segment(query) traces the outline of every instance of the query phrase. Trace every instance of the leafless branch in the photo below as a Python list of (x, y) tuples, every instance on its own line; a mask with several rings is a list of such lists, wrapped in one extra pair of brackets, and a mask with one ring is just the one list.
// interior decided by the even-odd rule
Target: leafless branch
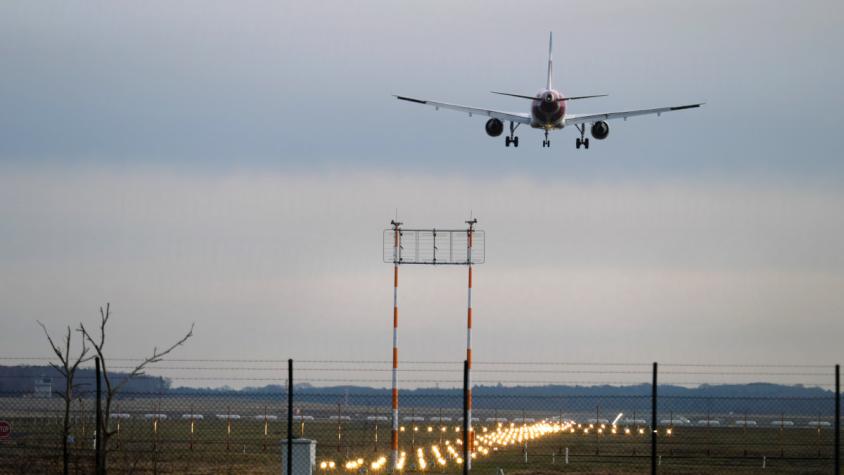
[(159, 362), (168, 354), (178, 347), (184, 344), (188, 339), (192, 337), (195, 324), (193, 322), (188, 332), (179, 340), (163, 351), (158, 351), (158, 347), (154, 347), (152, 355), (141, 362), (130, 372), (128, 376), (124, 379), (115, 387), (115, 391), (119, 390), (124, 385), (131, 379), (144, 374), (144, 370), (147, 365)]
[(102, 307), (99, 308), (101, 318), (100, 325), (100, 331), (99, 342), (95, 340), (82, 323), (80, 323), (78, 331), (83, 335), (83, 341), (87, 340), (91, 344), (100, 360), (102, 371), (103, 380), (106, 386), (107, 397), (113, 396), (113, 391), (109, 373), (106, 367), (106, 360), (103, 353), (103, 349), (105, 341), (106, 325), (111, 315), (110, 308), (110, 303), (107, 303), (105, 309)]
[(43, 323), (38, 321), (53, 351), (58, 358), (61, 365), (51, 362), (50, 366), (60, 373), (65, 378), (65, 387), (63, 391), (57, 391), (64, 401), (65, 407), (62, 431), (62, 451), (63, 471), (64, 475), (69, 473), (69, 459), (68, 436), (70, 433), (70, 419), (69, 419), (71, 404), (75, 389), (79, 386), (74, 384), (74, 376), (79, 365), (91, 359), (91, 357), (87, 356), (89, 350), (87, 346), (84, 338), (81, 338), (81, 349), (79, 354), (74, 361), (70, 360), (72, 331), (68, 325), (63, 349), (57, 346)]
[[(53, 351), (59, 359), (62, 364), (66, 366), (66, 360), (64, 355), (61, 349), (57, 347), (47, 329), (45, 325), (40, 321), (36, 321), (41, 327)], [(68, 329), (69, 332), (69, 326)]]
[(61, 366), (51, 362), (50, 365), (65, 377), (74, 371), (80, 364), (91, 360), (93, 358), (87, 355), (89, 350), (83, 338), (82, 347), (77, 358), (71, 363), (70, 358), (71, 336), (71, 331), (69, 325), (67, 328), (65, 343), (65, 349), (63, 350), (57, 346), (48, 331), (46, 327), (41, 321), (36, 321), (41, 327), (52, 349), (62, 364)]
[[(189, 331), (179, 340), (163, 351), (159, 351), (158, 347), (154, 347), (152, 355), (140, 362), (119, 382), (114, 384), (107, 366), (107, 360), (104, 354), (104, 346), (106, 339), (106, 327), (111, 315), (110, 304), (107, 303), (104, 309), (100, 306), (100, 322), (98, 338), (91, 334), (84, 325), (80, 323), (78, 330), (86, 341), (92, 346), (94, 351), (100, 360), (101, 368), (101, 373), (105, 387), (106, 395), (104, 420), (108, 420), (111, 410), (112, 402), (121, 389), (133, 378), (143, 375), (145, 368), (149, 365), (162, 361), (164, 357), (183, 344), (193, 336), (194, 324), (192, 324)], [(108, 440), (117, 431), (108, 429), (107, 424), (104, 424), (103, 431), (104, 440)]]

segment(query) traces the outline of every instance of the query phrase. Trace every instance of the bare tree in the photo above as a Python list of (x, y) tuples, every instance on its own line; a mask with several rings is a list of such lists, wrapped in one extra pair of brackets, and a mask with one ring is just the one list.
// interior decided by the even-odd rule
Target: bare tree
[(110, 429), (108, 422), (110, 418), (112, 402), (120, 391), (132, 378), (143, 375), (145, 370), (148, 365), (162, 361), (163, 357), (185, 343), (193, 334), (194, 324), (192, 324), (190, 330), (179, 340), (164, 350), (159, 351), (157, 347), (153, 348), (152, 355), (141, 361), (121, 380), (117, 382), (112, 381), (107, 364), (107, 360), (104, 353), (104, 347), (106, 339), (106, 327), (111, 315), (109, 302), (104, 309), (100, 307), (100, 321), (98, 338), (94, 337), (81, 322), (78, 330), (91, 345), (100, 360), (102, 376), (106, 392), (105, 407), (102, 413), (102, 418), (97, 425), (97, 437), (101, 437), (101, 460), (98, 461), (103, 474), (106, 470), (106, 457), (109, 439), (117, 432)]
[(71, 405), (74, 398), (74, 392), (77, 386), (74, 382), (74, 378), (79, 365), (92, 359), (88, 354), (89, 349), (86, 344), (85, 337), (81, 338), (82, 347), (77, 357), (70, 357), (72, 334), (71, 329), (68, 325), (65, 337), (63, 347), (59, 347), (53, 340), (44, 324), (38, 321), (53, 351), (58, 358), (61, 365), (51, 362), (50, 366), (59, 372), (65, 379), (65, 386), (63, 391), (57, 391), (64, 401), (65, 408), (63, 417), (62, 436), (62, 452), (63, 474), (67, 475), (69, 471), (69, 455), (68, 440), (70, 433), (70, 419)]

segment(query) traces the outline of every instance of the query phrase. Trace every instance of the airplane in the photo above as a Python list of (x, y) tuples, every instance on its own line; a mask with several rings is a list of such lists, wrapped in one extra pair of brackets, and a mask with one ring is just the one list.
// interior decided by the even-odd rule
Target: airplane
[(514, 135), (517, 128), (524, 123), (535, 129), (543, 129), (545, 138), (542, 143), (543, 148), (550, 147), (549, 131), (574, 126), (580, 133), (580, 137), (576, 139), (576, 149), (589, 149), (589, 138), (585, 137), (588, 124), (591, 135), (595, 140), (605, 140), (609, 133), (609, 126), (606, 121), (645, 115), (660, 115), (666, 112), (698, 108), (705, 103), (698, 103), (676, 106), (593, 114), (567, 114), (566, 107), (569, 101), (608, 96), (606, 94), (566, 97), (558, 91), (552, 88), (552, 57), (553, 31), (549, 38), (548, 68), (546, 86), (534, 96), (491, 91), (495, 94), (530, 100), (531, 106), (529, 113), (508, 112), (419, 99), (405, 96), (395, 95), (398, 100), (432, 106), (437, 110), (445, 109), (490, 117), (485, 126), (486, 133), (491, 137), (498, 137), (504, 132), (504, 122), (509, 122), (509, 134), (505, 138), (505, 147), (519, 146), (519, 137)]

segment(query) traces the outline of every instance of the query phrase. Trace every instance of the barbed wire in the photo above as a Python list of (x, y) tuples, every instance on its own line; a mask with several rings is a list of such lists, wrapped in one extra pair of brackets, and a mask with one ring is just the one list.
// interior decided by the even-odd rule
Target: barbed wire
[[(496, 361), (474, 360), (472, 365), (479, 366), (491, 365), (504, 366), (588, 366), (609, 367), (613, 366), (626, 367), (650, 367), (652, 362), (618, 362), (526, 361)], [(835, 366), (832, 364), (781, 364), (769, 363), (761, 364), (701, 363), (660, 363), (660, 367), (744, 368), (775, 368), (828, 369)], [(270, 364), (287, 363), (288, 359), (250, 359), (228, 358), (165, 358), (166, 362), (205, 363), (253, 363)], [(306, 359), (300, 360), (294, 359), (294, 363), (358, 365), (362, 364), (383, 365), (389, 365), (393, 362), (389, 360), (346, 360), (328, 359), (324, 360)], [(400, 365), (454, 365), (462, 368), (462, 360), (399, 360)], [(54, 361), (55, 357), (15, 356), (0, 356), (1, 361)], [(110, 357), (109, 361), (142, 361), (147, 357)]]

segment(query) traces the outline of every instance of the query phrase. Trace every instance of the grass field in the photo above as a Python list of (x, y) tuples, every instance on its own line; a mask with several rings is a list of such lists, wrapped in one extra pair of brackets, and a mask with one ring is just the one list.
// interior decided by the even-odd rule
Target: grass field
[[(112, 428), (120, 431), (110, 440), (109, 463), (112, 473), (278, 473), (281, 467), (280, 440), (286, 438), (286, 420), (279, 416), (284, 409), (283, 400), (253, 400), (234, 403), (230, 400), (205, 398), (196, 401), (182, 400), (174, 412), (172, 405), (164, 412), (161, 401), (147, 398), (121, 402), (118, 412), (130, 413), (132, 418), (111, 420)], [(613, 434), (611, 426), (589, 428), (585, 424), (560, 430), (559, 425), (544, 426), (547, 432), (529, 439), (528, 424), (475, 423), (478, 445), (488, 450), (473, 461), (473, 472), (492, 474), (502, 467), (506, 473), (641, 473), (650, 468), (650, 435), (646, 428), (618, 426)], [(765, 466), (765, 473), (829, 473), (832, 467), (833, 431), (829, 429), (796, 428), (686, 427), (659, 428), (658, 449), (661, 473), (757, 473)], [(384, 472), (386, 467), (372, 468), (371, 463), (389, 455), (390, 423), (386, 421), (366, 421), (364, 417), (353, 417), (351, 421), (319, 419), (294, 423), (294, 435), (317, 440), (317, 471), (322, 475), (340, 475)], [(12, 439), (0, 444), (0, 473), (51, 473), (60, 470), (60, 400), (0, 400), (2, 418), (12, 424)], [(462, 451), (460, 426), (456, 420), (448, 423), (405, 422), (400, 437), (400, 450), (406, 453), (403, 472), (453, 473), (463, 470), (458, 458)], [(74, 415), (72, 451), (75, 473), (90, 473), (93, 456), (93, 429), (90, 400)], [(508, 445), (493, 445), (488, 439), (497, 433), (501, 439), (507, 430), (514, 441)], [(146, 413), (167, 413), (167, 419), (143, 418)], [(203, 419), (182, 419), (180, 414), (203, 414)], [(431, 447), (437, 446), (445, 463), (439, 464)], [(347, 469), (345, 463), (362, 459), (362, 466)], [(335, 405), (311, 406), (310, 411), (328, 410)], [(416, 454), (421, 447), (426, 466), (424, 470)], [(217, 418), (216, 414), (238, 414), (240, 418)], [(279, 417), (263, 419), (264, 413)], [(524, 439), (517, 440), (520, 429)]]

